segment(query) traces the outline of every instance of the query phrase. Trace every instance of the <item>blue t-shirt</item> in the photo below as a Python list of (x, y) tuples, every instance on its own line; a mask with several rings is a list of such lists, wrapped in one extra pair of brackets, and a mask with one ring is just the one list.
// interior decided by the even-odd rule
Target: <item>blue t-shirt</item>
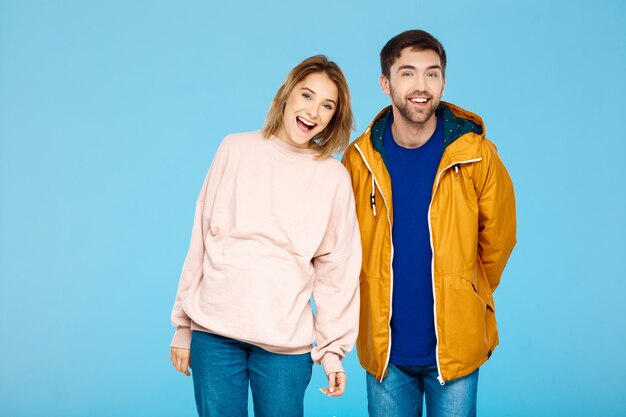
[(384, 136), (383, 142), (387, 158), (387, 167), (392, 181), (393, 219), (392, 241), (394, 246), (393, 263), (393, 295), (391, 325), (391, 353), (390, 362), (396, 365), (415, 366), (431, 365), (436, 363), (436, 338), (434, 322), (431, 263), (432, 259), (428, 221), (428, 209), (431, 201), (432, 189), (444, 148), (443, 139), (443, 121), (437, 116), (437, 128), (428, 141), (418, 148), (410, 149), (402, 147), (395, 142), (391, 129), (393, 118), (389, 119)]

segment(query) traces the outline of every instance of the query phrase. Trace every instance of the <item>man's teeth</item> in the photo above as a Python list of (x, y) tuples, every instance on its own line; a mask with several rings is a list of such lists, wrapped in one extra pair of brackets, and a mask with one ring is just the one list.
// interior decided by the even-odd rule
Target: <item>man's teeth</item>
[(421, 103), (425, 103), (429, 100), (426, 98), (414, 98), (409, 100), (413, 101), (411, 102)]
[(298, 120), (299, 120), (306, 125), (310, 127), (312, 127), (316, 125), (314, 124), (316, 123), (310, 122), (298, 116)]

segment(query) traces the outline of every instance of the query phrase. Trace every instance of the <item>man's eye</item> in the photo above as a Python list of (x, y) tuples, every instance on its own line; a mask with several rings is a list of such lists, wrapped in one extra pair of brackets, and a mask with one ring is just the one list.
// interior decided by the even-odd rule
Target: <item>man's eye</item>
[(439, 76), (439, 74), (435, 73), (429, 73), (428, 76), (434, 78), (438, 78)]
[(401, 74), (401, 75), (405, 77), (410, 76), (412, 76), (412, 73), (410, 72), (405, 72)]

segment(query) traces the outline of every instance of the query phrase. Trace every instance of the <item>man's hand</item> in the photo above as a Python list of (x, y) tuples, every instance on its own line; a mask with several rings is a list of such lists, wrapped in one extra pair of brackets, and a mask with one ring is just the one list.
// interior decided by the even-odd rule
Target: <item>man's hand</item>
[(332, 373), (328, 374), (328, 388), (320, 388), (320, 391), (324, 393), (325, 395), (333, 397), (338, 397), (342, 395), (345, 391), (346, 385), (346, 374), (343, 372)]
[(171, 347), (170, 354), (170, 359), (174, 367), (180, 372), (186, 375), (186, 376), (190, 376), (189, 368), (191, 368), (190, 355), (190, 350), (181, 348)]

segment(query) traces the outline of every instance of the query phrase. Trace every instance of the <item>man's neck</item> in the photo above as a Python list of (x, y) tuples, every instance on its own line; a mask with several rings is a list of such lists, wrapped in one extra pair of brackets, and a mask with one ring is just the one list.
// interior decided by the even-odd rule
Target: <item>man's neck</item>
[(433, 134), (437, 125), (437, 119), (435, 113), (426, 121), (422, 123), (413, 123), (403, 118), (395, 108), (393, 108), (393, 112), (394, 118), (392, 127), (391, 127), (393, 136), (396, 143), (405, 148), (418, 148), (427, 142)]

